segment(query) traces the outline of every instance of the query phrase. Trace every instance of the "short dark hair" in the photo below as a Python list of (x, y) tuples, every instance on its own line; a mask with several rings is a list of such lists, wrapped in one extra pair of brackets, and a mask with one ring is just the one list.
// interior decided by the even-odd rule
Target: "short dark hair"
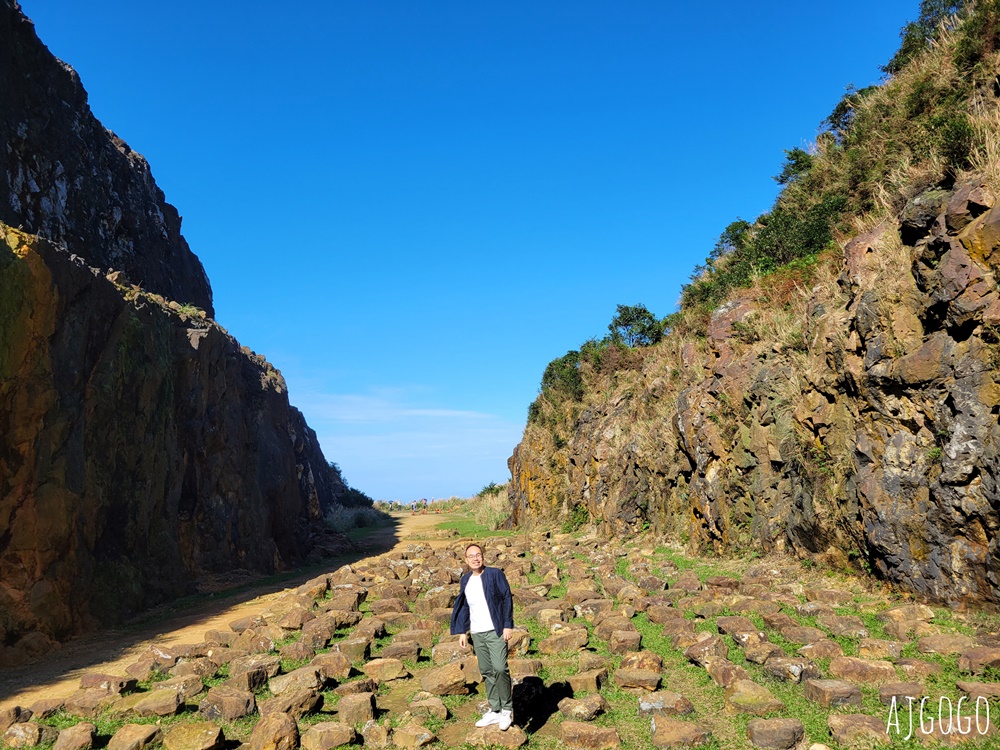
[(465, 550), (465, 554), (467, 555), (469, 550), (473, 547), (475, 547), (479, 550), (481, 554), (485, 554), (482, 546), (477, 543), (470, 543)]

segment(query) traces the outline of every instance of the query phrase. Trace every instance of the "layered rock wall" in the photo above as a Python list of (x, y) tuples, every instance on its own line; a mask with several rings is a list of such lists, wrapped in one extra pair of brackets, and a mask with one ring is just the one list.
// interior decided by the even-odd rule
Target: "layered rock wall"
[(93, 118), (76, 73), (48, 53), (14, 0), (0, 0), (0, 349), (0, 666), (49, 648), (52, 642), (193, 591), (210, 574), (237, 569), (268, 573), (351, 547), (345, 537), (326, 530), (322, 517), (347, 492), (337, 471), (328, 464), (312, 431), (289, 401), (282, 376), (262, 358), (240, 345), (212, 320), (212, 292), (201, 265), (180, 234), (180, 218), (154, 183), (147, 163)]
[(326, 544), (321, 527), (322, 514), (342, 491), (300, 413), (289, 405), (283, 377), (262, 358), (248, 351), (203, 314), (133, 287), (122, 287), (53, 244), (0, 225), (0, 383), (0, 636), (9, 646), (30, 632), (58, 638), (116, 619), (188, 592), (202, 574), (238, 568), (269, 572), (303, 562), (318, 543)]
[(585, 377), (589, 391), (582, 404), (562, 405), (561, 418), (529, 425), (510, 462), (513, 517), (518, 523), (540, 516), (570, 516), (574, 505), (582, 502), (607, 534), (624, 535), (648, 526), (695, 548), (786, 550), (837, 564), (861, 567), (930, 599), (955, 603), (1000, 600), (998, 461), (1000, 398), (1000, 301), (995, 274), (1000, 263), (1000, 213), (988, 188), (974, 182), (951, 190), (931, 190), (911, 201), (901, 217), (847, 243), (840, 274), (778, 306), (767, 289), (729, 303), (713, 313), (706, 341), (683, 341), (674, 335), (646, 355), (642, 366), (607, 378)]
[(180, 303), (194, 304), (213, 316), (211, 289), (205, 271), (180, 234), (181, 220), (177, 210), (167, 202), (154, 181), (147, 161), (99, 122), (89, 108), (86, 93), (75, 70), (55, 58), (36, 36), (33, 24), (20, 11), (14, 0), (0, 0), (0, 185), (0, 221), (53, 241), (85, 259), (91, 266), (121, 271), (129, 281)]

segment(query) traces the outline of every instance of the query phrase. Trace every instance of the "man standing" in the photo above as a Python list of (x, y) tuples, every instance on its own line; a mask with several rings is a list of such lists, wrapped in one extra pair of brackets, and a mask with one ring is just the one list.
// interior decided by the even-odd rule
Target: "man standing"
[(509, 584), (502, 569), (485, 566), (482, 548), (476, 544), (470, 544), (465, 550), (465, 560), (471, 571), (460, 579), (460, 592), (454, 605), (450, 629), (452, 635), (459, 634), (459, 646), (467, 649), (467, 634), (471, 634), (480, 670), (485, 680), (490, 708), (475, 725), (481, 727), (497, 724), (501, 730), (507, 730), (512, 725), (512, 685), (508, 665), (508, 643), (513, 631), (513, 600)]

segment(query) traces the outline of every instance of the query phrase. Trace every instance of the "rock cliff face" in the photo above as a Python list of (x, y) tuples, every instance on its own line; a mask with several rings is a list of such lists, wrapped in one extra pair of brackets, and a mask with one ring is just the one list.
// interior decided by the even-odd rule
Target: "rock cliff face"
[(351, 546), (343, 536), (324, 530), (321, 518), (347, 489), (325, 460), (313, 432), (289, 402), (282, 376), (263, 359), (240, 345), (211, 319), (211, 290), (201, 266), (179, 234), (179, 219), (154, 183), (144, 160), (100, 126), (86, 107), (86, 96), (74, 73), (45, 50), (14, 2), (0, 0), (0, 148), (4, 168), (0, 175), (0, 663), (14, 661), (57, 640), (189, 592), (204, 574), (238, 569), (270, 572)]
[(531, 422), (509, 463), (513, 479), (510, 490), (515, 522), (539, 515), (565, 515), (581, 502), (607, 534), (626, 535), (647, 525), (694, 548), (786, 550), (841, 565), (854, 564), (930, 599), (954, 603), (1000, 600), (998, 461), (1000, 397), (1000, 301), (995, 274), (1000, 263), (1000, 212), (988, 188), (976, 182), (948, 190), (932, 189), (911, 200), (897, 223), (882, 225), (846, 244), (838, 276), (777, 305), (775, 289), (760, 289), (715, 311), (705, 341), (683, 341), (674, 335), (646, 354), (640, 366), (618, 372), (599, 389), (591, 372), (584, 402), (565, 406), (559, 419)]
[(0, 221), (58, 243), (96, 267), (120, 270), (129, 281), (178, 302), (196, 305), (213, 316), (211, 288), (201, 264), (180, 233), (181, 219), (153, 180), (147, 161), (97, 121), (87, 103), (87, 94), (74, 70), (54, 57), (36, 36), (33, 26), (12, 0), (0, 0), (0, 145), (3, 169), (0, 173)]

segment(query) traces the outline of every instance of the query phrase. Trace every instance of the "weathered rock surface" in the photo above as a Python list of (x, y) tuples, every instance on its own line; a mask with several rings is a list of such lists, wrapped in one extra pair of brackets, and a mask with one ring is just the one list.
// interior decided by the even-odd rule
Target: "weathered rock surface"
[(238, 568), (269, 572), (305, 561), (310, 552), (330, 553), (350, 547), (344, 538), (322, 529), (321, 518), (345, 490), (338, 474), (329, 466), (302, 415), (289, 405), (284, 380), (264, 359), (241, 346), (212, 320), (211, 291), (203, 269), (180, 235), (180, 218), (154, 183), (147, 162), (95, 120), (76, 72), (49, 53), (15, 3), (0, 2), (0, 90), (4, 91), (0, 139), (6, 150), (0, 177), (0, 382), (0, 523), (7, 535), (0, 554), (0, 644), (0, 664), (14, 664), (46, 650), (48, 644), (190, 592), (201, 575)]
[[(628, 354), (614, 380), (588, 364), (580, 367), (585, 397), (544, 404), (545, 419), (531, 419), (509, 462), (512, 519), (515, 524), (541, 518), (559, 520), (581, 502), (606, 538), (626, 538), (647, 525), (692, 549), (790, 551), (839, 566), (863, 563), (879, 576), (929, 599), (946, 602), (1000, 601), (1000, 487), (998, 359), (1000, 211), (988, 189), (976, 181), (916, 197), (896, 222), (891, 220), (847, 243), (837, 284), (820, 284), (790, 308), (786, 334), (775, 339), (762, 324), (779, 313), (753, 291), (718, 308), (708, 321), (705, 345), (673, 335), (664, 344)], [(859, 634), (858, 623), (830, 622), (838, 632)], [(936, 214), (913, 223), (912, 214)]]

